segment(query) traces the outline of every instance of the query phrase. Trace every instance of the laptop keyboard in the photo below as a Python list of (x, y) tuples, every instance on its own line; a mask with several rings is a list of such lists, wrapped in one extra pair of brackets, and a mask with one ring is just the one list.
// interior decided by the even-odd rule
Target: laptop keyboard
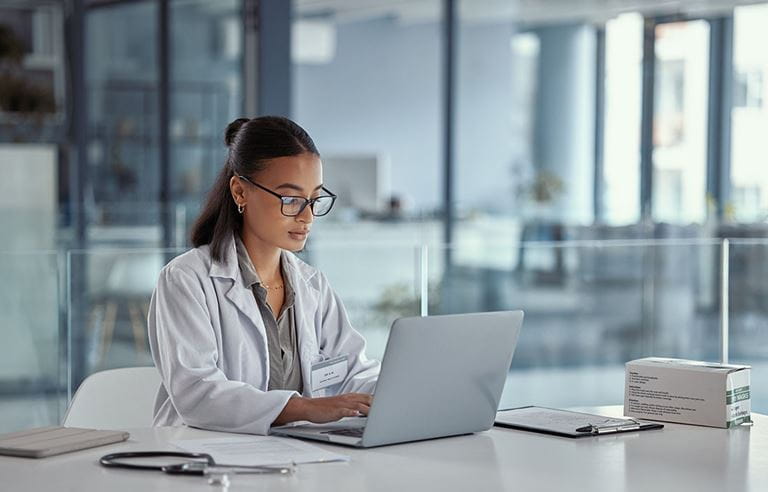
[(327, 431), (322, 433), (326, 434), (339, 435), (349, 437), (363, 438), (364, 427), (357, 427), (355, 428), (345, 428)]

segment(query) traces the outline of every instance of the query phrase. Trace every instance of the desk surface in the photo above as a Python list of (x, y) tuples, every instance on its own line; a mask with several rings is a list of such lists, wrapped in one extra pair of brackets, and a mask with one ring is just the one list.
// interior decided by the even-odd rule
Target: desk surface
[[(304, 465), (291, 477), (235, 475), (227, 490), (344, 491), (472, 491), (516, 490), (547, 491), (571, 490), (600, 491), (768, 491), (768, 417), (754, 414), (755, 425), (728, 430), (666, 423), (663, 430), (574, 439), (496, 428), (479, 434), (362, 450), (326, 445), (319, 445), (351, 456), (351, 462)], [(16, 491), (176, 491), (215, 491), (223, 488), (209, 485), (203, 477), (170, 476), (161, 473), (106, 469), (98, 465), (97, 458), (115, 451), (173, 449), (166, 442), (177, 439), (226, 436), (224, 434), (181, 427), (131, 429), (131, 439), (127, 442), (40, 460), (0, 457), (0, 476), (6, 489)], [(622, 407), (603, 407), (591, 410), (607, 415), (619, 415)]]

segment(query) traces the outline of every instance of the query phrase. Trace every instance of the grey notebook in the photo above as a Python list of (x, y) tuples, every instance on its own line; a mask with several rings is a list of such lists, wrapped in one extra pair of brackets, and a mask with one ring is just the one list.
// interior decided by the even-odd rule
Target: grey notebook
[(40, 458), (124, 441), (129, 438), (129, 433), (122, 431), (113, 431), (59, 427), (43, 427), (8, 434), (0, 435), (0, 455), (5, 455), (36, 458)]

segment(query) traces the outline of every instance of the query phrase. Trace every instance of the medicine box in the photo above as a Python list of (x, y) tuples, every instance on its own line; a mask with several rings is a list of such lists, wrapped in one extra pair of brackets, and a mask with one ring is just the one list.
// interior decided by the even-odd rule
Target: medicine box
[(650, 357), (627, 362), (625, 368), (625, 384), (624, 415), (637, 418), (727, 428), (751, 422), (750, 377), (750, 366), (712, 363), (680, 359)]

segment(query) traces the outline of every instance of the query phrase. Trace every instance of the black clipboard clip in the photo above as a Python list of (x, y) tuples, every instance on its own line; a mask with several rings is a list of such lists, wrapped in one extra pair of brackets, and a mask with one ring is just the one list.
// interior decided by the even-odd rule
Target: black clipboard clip
[(611, 433), (636, 431), (641, 429), (642, 423), (638, 420), (629, 416), (625, 421), (617, 424), (603, 425), (589, 424), (585, 426), (575, 429), (576, 432), (594, 435), (597, 435)]

